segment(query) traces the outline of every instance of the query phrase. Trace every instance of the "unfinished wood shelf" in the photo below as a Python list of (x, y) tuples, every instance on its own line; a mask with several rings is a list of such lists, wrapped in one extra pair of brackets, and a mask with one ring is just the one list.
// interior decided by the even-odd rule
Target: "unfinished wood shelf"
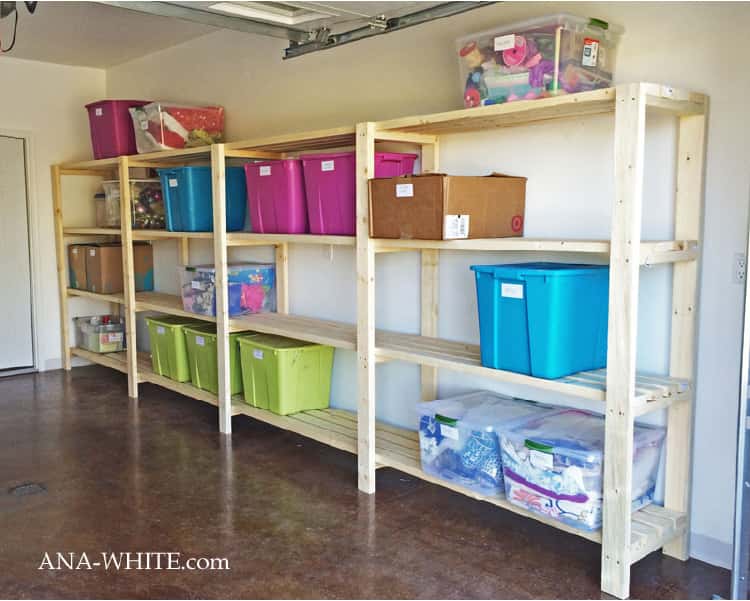
[(121, 293), (109, 294), (94, 293), (89, 291), (69, 288), (67, 290), (67, 296), (72, 297), (79, 297), (88, 298), (94, 300), (119, 304), (124, 304), (124, 298)]
[[(602, 544), (601, 588), (607, 593), (625, 599), (629, 594), (630, 565), (657, 549), (681, 560), (688, 558), (691, 437), (698, 263), (700, 243), (706, 117), (708, 100), (704, 95), (653, 83), (637, 83), (577, 94), (373, 122), (303, 133), (259, 138), (198, 148), (52, 166), (52, 173), (64, 367), (69, 370), (71, 354), (127, 373), (129, 396), (138, 397), (138, 383), (150, 382), (218, 407), (220, 432), (231, 433), (233, 415), (246, 415), (357, 455), (360, 491), (374, 494), (377, 468), (390, 467)], [(440, 172), (441, 137), (595, 115), (609, 117), (614, 125), (615, 191), (610, 239), (595, 240), (511, 238), (507, 239), (434, 241), (370, 239), (368, 179), (374, 173), (375, 145), (381, 142), (398, 142), (420, 147), (422, 172)], [(376, 419), (376, 363), (384, 361), (405, 361), (421, 365), (421, 396), (424, 401), (437, 398), (437, 369), (445, 369), (524, 387), (532, 398), (535, 392), (584, 398), (589, 408), (605, 415), (603, 529), (598, 532), (583, 532), (515, 506), (502, 499), (484, 497), (425, 474), (420, 466), (417, 432), (386, 425)], [(482, 367), (478, 345), (441, 339), (438, 327), (440, 253), (446, 251), (534, 253), (537, 257), (581, 254), (610, 265), (608, 369), (582, 372), (555, 381)], [(356, 147), (357, 165), (357, 236), (269, 235), (226, 231), (225, 173), (227, 161), (286, 158), (308, 152)], [(281, 416), (249, 406), (229, 393), (229, 332), (247, 330), (277, 334), (357, 351), (357, 413), (332, 409)], [(153, 167), (199, 163), (212, 165), (214, 232), (197, 233), (132, 230), (129, 176), (131, 167)], [(154, 374), (147, 356), (136, 352), (136, 312), (155, 311), (198, 318), (217, 324), (219, 392), (216, 396)], [(312, 244), (354, 248), (356, 256), (357, 324), (349, 324), (289, 314), (289, 244)], [(179, 296), (157, 292), (135, 292), (133, 277), (133, 240), (176, 240), (181, 264), (189, 264), (190, 241), (211, 240), (216, 271), (217, 318), (186, 313)], [(646, 112), (674, 115), (678, 125), (674, 240), (641, 241)], [(635, 362), (640, 266), (672, 263), (673, 293), (669, 374), (663, 375), (638, 374)], [(375, 322), (375, 260), (378, 253), (420, 252), (421, 313), (419, 335), (377, 330)], [(227, 307), (227, 253), (229, 247), (275, 246), (278, 312), (229, 318)], [(78, 235), (119, 235), (123, 245), (124, 292), (120, 295), (98, 295), (67, 289), (65, 238)], [(665, 504), (631, 512), (633, 428), (637, 416), (660, 409), (667, 409)], [(61, 177), (71, 175), (119, 177), (121, 184), (121, 228), (63, 228)], [(127, 352), (100, 355), (69, 346), (67, 299), (74, 295), (118, 304), (126, 320)]]

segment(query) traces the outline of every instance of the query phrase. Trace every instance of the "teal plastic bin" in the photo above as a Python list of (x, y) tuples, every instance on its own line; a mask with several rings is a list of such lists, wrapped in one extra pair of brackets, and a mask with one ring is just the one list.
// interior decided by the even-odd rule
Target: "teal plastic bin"
[(548, 263), (523, 263), (506, 265), (479, 265), (470, 267), (475, 272), (478, 298), (481, 356), (482, 366), (551, 379), (559, 378), (578, 372), (606, 367), (607, 339), (609, 266)]
[[(188, 166), (165, 169), (157, 169), (161, 181), (165, 204), (167, 231), (213, 231), (212, 177), (210, 166)], [(246, 185), (243, 167), (226, 167), (226, 231), (238, 231), (243, 229), (246, 215)]]

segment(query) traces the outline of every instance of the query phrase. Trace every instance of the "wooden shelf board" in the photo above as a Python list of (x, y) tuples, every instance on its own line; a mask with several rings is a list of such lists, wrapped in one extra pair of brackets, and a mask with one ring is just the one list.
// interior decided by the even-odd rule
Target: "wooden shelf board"
[[(481, 366), (479, 345), (387, 331), (377, 331), (376, 336), (376, 355), (379, 360), (400, 360), (440, 368), (445, 368), (474, 375), (592, 400), (599, 403), (593, 410), (603, 410), (606, 393), (606, 369), (583, 372), (559, 379), (551, 380)], [(663, 376), (654, 376), (638, 374), (636, 380), (635, 414), (639, 415), (667, 406), (672, 402), (685, 399), (689, 394), (689, 383), (685, 380)]]
[(182, 300), (180, 296), (158, 292), (136, 292), (136, 311), (153, 311), (176, 315), (184, 316), (210, 322), (216, 322), (216, 318), (211, 316), (201, 315), (190, 312), (184, 310)]
[[(610, 242), (606, 240), (544, 239), (520, 238), (475, 239), (457, 240), (416, 240), (384, 239), (372, 239), (376, 252), (411, 251), (424, 249), (465, 251), (576, 253), (596, 254), (608, 256), (610, 252)], [(653, 264), (697, 259), (698, 247), (695, 241), (678, 241), (654, 241), (641, 243), (641, 264)]]
[(63, 235), (66, 236), (99, 235), (116, 236), (120, 236), (121, 232), (120, 228), (109, 228), (87, 227), (65, 227), (63, 230)]
[(355, 246), (356, 240), (354, 236), (317, 235), (307, 234), (260, 234), (248, 232), (227, 233), (227, 246), (249, 246), (272, 245), (287, 243), (309, 244), (320, 245)]
[[(181, 161), (200, 159), (208, 160), (211, 150), (211, 146), (200, 146), (200, 147), (162, 151), (150, 153), (127, 156), (129, 162), (139, 164), (153, 162), (174, 161), (176, 165)], [(59, 164), (61, 169), (71, 173), (80, 170), (87, 171), (100, 169), (105, 170), (109, 170), (119, 167), (120, 157), (102, 159)]]
[(356, 348), (356, 325), (299, 316), (274, 313), (257, 313), (230, 318), (230, 326), (232, 331), (240, 331), (249, 330), (295, 338), (315, 343), (330, 345), (341, 349), (352, 350)]
[(354, 145), (356, 140), (356, 127), (347, 126), (327, 129), (245, 140), (225, 144), (227, 158), (234, 156), (233, 151), (243, 151), (255, 150), (282, 153), (299, 152), (328, 149)]
[(127, 355), (126, 351), (110, 353), (97, 353), (78, 347), (70, 347), (71, 354), (85, 359), (97, 364), (114, 369), (123, 373), (127, 373)]
[(213, 240), (213, 232), (174, 232), (165, 230), (137, 229), (132, 229), (132, 236), (133, 240), (148, 240), (171, 239), (200, 239)]
[(89, 298), (89, 299), (122, 304), (124, 303), (124, 297), (122, 293), (108, 294), (103, 294), (91, 292), (90, 291), (68, 288), (67, 291), (67, 295), (71, 297), (78, 297)]
[[(616, 88), (607, 88), (574, 94), (568, 94), (535, 100), (523, 100), (509, 103), (392, 119), (375, 123), (375, 138), (387, 139), (389, 132), (397, 132), (436, 135), (471, 132), (559, 119), (580, 117), (614, 112)], [(676, 115), (699, 114), (706, 111), (707, 101), (704, 95), (655, 84), (642, 83), (648, 106)]]
[(152, 383), (163, 387), (188, 397), (196, 399), (205, 402), (214, 406), (218, 406), (218, 397), (214, 394), (196, 387), (188, 382), (182, 383), (160, 375), (153, 371), (150, 354), (146, 352), (138, 352), (138, 367), (139, 381)]

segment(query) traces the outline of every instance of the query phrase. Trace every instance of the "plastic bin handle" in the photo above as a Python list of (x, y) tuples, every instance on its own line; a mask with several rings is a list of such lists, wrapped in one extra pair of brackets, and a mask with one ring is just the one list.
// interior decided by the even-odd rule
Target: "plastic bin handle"
[(442, 414), (435, 414), (435, 420), (440, 423), (443, 424), (447, 425), (454, 426), (457, 424), (458, 420), (456, 419), (441, 415)]
[(554, 448), (553, 446), (540, 443), (534, 441), (527, 438), (524, 443), (527, 448), (539, 451), (546, 452), (552, 452)]

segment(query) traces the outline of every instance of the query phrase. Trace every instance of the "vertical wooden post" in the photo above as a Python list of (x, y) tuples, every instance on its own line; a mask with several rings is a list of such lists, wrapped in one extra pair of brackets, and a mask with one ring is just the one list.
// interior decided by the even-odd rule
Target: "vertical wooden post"
[(375, 131), (374, 122), (359, 123), (356, 130), (357, 216), (356, 243), (357, 255), (357, 342), (358, 364), (358, 486), (361, 491), (371, 494), (375, 492), (375, 427), (376, 412), (375, 309), (375, 257), (373, 245), (370, 240), (369, 221), (369, 191), (368, 180), (374, 173), (374, 153)]
[(185, 266), (189, 265), (189, 237), (183, 237), (178, 239), (179, 258), (181, 265)]
[(232, 427), (231, 418), (232, 414), (229, 363), (229, 330), (227, 268), (226, 202), (226, 173), (225, 148), (223, 144), (216, 144), (211, 146), (213, 220), (214, 262), (216, 273), (216, 307), (218, 382), (219, 428), (223, 434), (231, 434)]
[(51, 170), (54, 227), (56, 251), (56, 261), (59, 289), (59, 303), (61, 342), (61, 355), (62, 367), (69, 371), (71, 367), (70, 338), (67, 289), (68, 289), (67, 261), (63, 230), (62, 195), (60, 166), (52, 165)]
[[(675, 263), (673, 270), (673, 287), (670, 368), (670, 376), (690, 379), (692, 396), (689, 401), (672, 405), (669, 410), (666, 444), (665, 485), (665, 508), (687, 514), (688, 526), (684, 534), (665, 545), (663, 553), (684, 561), (689, 557), (689, 522), (692, 452), (692, 420), (695, 389), (695, 343), (697, 308), (698, 265), (697, 261)], [(675, 201), (675, 240), (700, 240), (704, 182), (704, 159), (706, 115), (692, 115), (680, 117), (677, 164), (677, 187)]]
[(640, 243), (642, 209), (646, 98), (640, 83), (617, 86), (615, 117), (615, 197), (612, 220), (610, 263), (608, 340), (603, 490), (604, 495), (602, 545), (601, 586), (603, 591), (620, 598), (629, 596), (631, 556), (630, 551), (631, 530), (632, 474), (634, 420), (633, 404), (635, 389)]
[(128, 382), (129, 398), (138, 399), (138, 376), (136, 326), (136, 306), (134, 272), (132, 225), (131, 198), (128, 157), (120, 157), (119, 163), (121, 226), (121, 235), (123, 274), (124, 306), (127, 346)]
[[(423, 249), (421, 253), (421, 336), (438, 337), (439, 303), (439, 251), (435, 250)], [(438, 369), (434, 367), (421, 366), (421, 394), (422, 400), (429, 401), (437, 398)], [(437, 138), (433, 144), (422, 144), (421, 163), (423, 173), (436, 173), (439, 169), (439, 142)]]
[(288, 243), (282, 243), (276, 245), (275, 253), (276, 263), (275, 262), (276, 270), (277, 304), (277, 312), (285, 314), (289, 312), (288, 270), (289, 257), (288, 256)]

